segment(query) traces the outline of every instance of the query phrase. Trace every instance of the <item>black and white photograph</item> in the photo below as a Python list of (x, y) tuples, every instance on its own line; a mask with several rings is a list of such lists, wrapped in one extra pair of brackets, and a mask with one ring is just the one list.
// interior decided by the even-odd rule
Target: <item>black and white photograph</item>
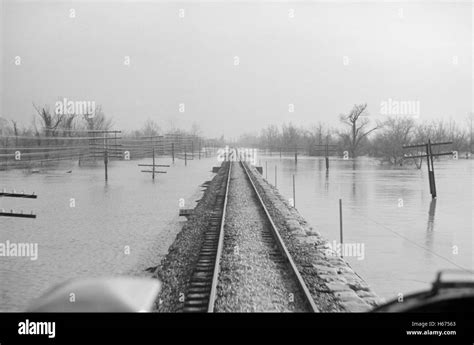
[[(121, 343), (341, 343), (474, 344), (474, 145), (473, 2), (468, 0), (229, 0), (0, 0), (0, 344)], [(268, 336), (253, 338), (242, 330), (261, 326), (269, 323)], [(93, 331), (116, 329), (112, 338), (94, 338)]]

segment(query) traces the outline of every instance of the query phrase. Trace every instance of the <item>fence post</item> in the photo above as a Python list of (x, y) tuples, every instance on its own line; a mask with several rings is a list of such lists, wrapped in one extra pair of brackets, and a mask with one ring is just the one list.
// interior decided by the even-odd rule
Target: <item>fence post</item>
[(341, 253), (341, 257), (343, 257), (343, 226), (342, 209), (342, 199), (339, 199), (339, 209), (340, 227), (340, 235)]
[(275, 189), (277, 186), (277, 167), (275, 164)]
[(175, 159), (174, 148), (174, 141), (171, 145), (172, 155), (172, 163), (175, 163)]
[(107, 133), (104, 133), (104, 144), (105, 148), (104, 153), (104, 159), (105, 177), (105, 181), (109, 180), (108, 179), (108, 150)]
[(296, 202), (295, 187), (295, 176), (293, 173), (293, 207), (296, 208)]

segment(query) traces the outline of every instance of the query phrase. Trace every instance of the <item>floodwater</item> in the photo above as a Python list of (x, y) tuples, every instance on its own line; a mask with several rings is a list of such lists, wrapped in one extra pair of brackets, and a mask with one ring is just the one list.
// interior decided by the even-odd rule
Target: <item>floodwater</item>
[[(57, 169), (29, 175), (20, 170), (0, 171), (0, 188), (37, 193), (38, 199), (0, 198), (0, 208), (36, 212), (37, 219), (28, 219), (0, 217), (0, 243), (38, 243), (38, 257), (35, 261), (27, 257), (0, 257), (0, 310), (23, 311), (32, 299), (38, 296), (52, 285), (73, 277), (125, 274), (142, 274), (146, 268), (158, 265), (185, 219), (178, 217), (179, 199), (184, 198), (186, 208), (192, 208), (202, 192), (199, 185), (212, 178), (211, 167), (217, 165), (215, 157), (187, 162), (178, 161), (152, 182), (150, 174), (140, 172), (139, 163), (150, 163), (146, 161), (113, 162), (109, 169), (109, 181), (105, 184), (103, 165), (95, 167), (78, 167), (74, 165), (64, 165)], [(331, 158), (330, 172), (326, 174), (324, 159), (319, 158), (299, 157), (297, 165), (291, 157), (265, 156), (258, 158), (268, 181), (274, 185), (274, 173), (277, 166), (277, 187), (286, 198), (292, 198), (292, 179), (295, 174), (296, 207), (306, 220), (332, 243), (339, 240), (339, 197), (343, 200), (343, 243), (359, 244), (358, 251), (345, 258), (360, 276), (364, 278), (379, 295), (388, 299), (404, 294), (428, 288), (440, 269), (473, 269), (474, 238), (473, 233), (473, 160), (443, 160), (434, 162), (438, 197), (434, 203), (429, 193), (426, 165), (420, 171), (412, 167), (394, 168), (380, 165), (376, 160), (361, 158), (353, 161)], [(156, 164), (169, 164), (169, 158), (159, 160)]]
[[(147, 268), (158, 265), (185, 219), (178, 216), (179, 199), (184, 199), (184, 208), (194, 208), (196, 199), (202, 196), (201, 184), (212, 178), (211, 168), (216, 162), (215, 157), (190, 161), (185, 167), (183, 161), (178, 160), (169, 168), (159, 168), (167, 174), (157, 174), (154, 183), (150, 174), (140, 172), (143, 168), (136, 166), (140, 163), (150, 164), (150, 160), (112, 162), (109, 167), (109, 179), (105, 184), (103, 163), (93, 167), (79, 167), (71, 163), (57, 169), (29, 175), (20, 170), (0, 171), (0, 189), (33, 192), (38, 195), (38, 199), (0, 198), (0, 209), (29, 212), (33, 210), (37, 219), (0, 217), (0, 243), (38, 243), (38, 256), (35, 261), (28, 257), (0, 256), (0, 311), (23, 311), (32, 299), (40, 295), (52, 285), (74, 277), (126, 274), (139, 275)], [(158, 159), (157, 164), (170, 164), (171, 159)]]
[(397, 297), (399, 293), (405, 294), (429, 288), (438, 270), (447, 269), (474, 269), (473, 203), (474, 189), (473, 160), (442, 160), (434, 162), (438, 197), (433, 202), (430, 194), (426, 162), (420, 170), (413, 167), (399, 167), (395, 168), (380, 165), (377, 160), (360, 157), (355, 160), (330, 159), (330, 169), (327, 175), (324, 158), (299, 157), (296, 166), (293, 157), (262, 156), (258, 158), (269, 183), (275, 185), (275, 165), (277, 169), (277, 187), (282, 195), (289, 199), (293, 197), (293, 175), (295, 175), (295, 206), (303, 217), (335, 247), (340, 243), (339, 199), (342, 198), (343, 228), (343, 243), (358, 245), (358, 251), (347, 252), (350, 256), (345, 258), (358, 274), (365, 279), (378, 294), (388, 300)]

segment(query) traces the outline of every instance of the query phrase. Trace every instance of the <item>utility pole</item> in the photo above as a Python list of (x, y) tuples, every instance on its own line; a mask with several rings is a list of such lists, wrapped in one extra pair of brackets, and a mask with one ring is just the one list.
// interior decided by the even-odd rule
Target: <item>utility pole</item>
[(174, 165), (175, 161), (174, 146), (174, 141), (171, 145), (172, 157), (172, 162)]
[(107, 143), (108, 138), (108, 134), (106, 131), (104, 134), (104, 158), (105, 176), (105, 181), (109, 180), (108, 179), (108, 141)]
[(155, 177), (155, 148), (153, 140), (153, 136), (151, 139), (152, 149), (152, 165), (153, 163), (152, 172), (152, 178), (154, 181)]
[(430, 192), (433, 199), (437, 197), (437, 193), (436, 188), (434, 170), (433, 157), (447, 155), (453, 155), (456, 153), (452, 151), (450, 152), (445, 152), (433, 154), (432, 150), (432, 146), (447, 145), (454, 143), (452, 142), (448, 142), (432, 143), (429, 138), (427, 144), (421, 144), (409, 145), (403, 146), (403, 149), (416, 148), (425, 147), (426, 154), (410, 155), (405, 154), (403, 158), (422, 158), (427, 157), (427, 162), (428, 172)]
[(336, 152), (336, 145), (332, 144), (330, 146), (329, 141), (329, 137), (327, 134), (326, 139), (326, 143), (325, 145), (321, 144), (317, 144), (316, 147), (316, 152), (323, 152), (325, 153), (325, 157), (326, 169), (328, 172), (329, 168), (329, 155), (330, 151), (332, 153)]
[(473, 123), (474, 113), (471, 113), (470, 120), (471, 124), (470, 133), (470, 152), (472, 155), (473, 151)]

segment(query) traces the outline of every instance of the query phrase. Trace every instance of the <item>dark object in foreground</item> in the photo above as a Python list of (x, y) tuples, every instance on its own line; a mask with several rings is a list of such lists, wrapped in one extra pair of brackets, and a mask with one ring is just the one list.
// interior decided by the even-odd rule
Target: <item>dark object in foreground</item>
[(44, 294), (30, 305), (27, 312), (147, 312), (151, 311), (154, 303), (161, 290), (162, 282), (157, 279), (124, 276), (126, 277), (110, 277), (96, 278), (74, 279), (55, 286)]
[[(474, 272), (461, 271), (457, 270), (446, 270), (439, 272), (431, 290), (404, 296), (402, 301), (396, 299), (374, 309), (373, 312), (466, 312), (472, 312), (474, 309)], [(444, 281), (440, 278), (447, 273), (452, 273), (461, 275), (459, 280), (451, 280)]]

